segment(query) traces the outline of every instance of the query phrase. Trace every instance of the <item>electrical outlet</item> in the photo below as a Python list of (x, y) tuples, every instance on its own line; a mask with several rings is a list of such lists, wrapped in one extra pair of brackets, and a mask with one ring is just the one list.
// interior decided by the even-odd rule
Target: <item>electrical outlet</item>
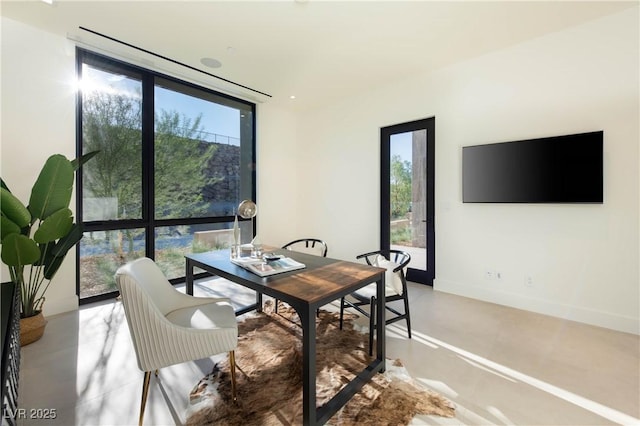
[(528, 287), (533, 287), (534, 285), (534, 280), (532, 275), (528, 274), (524, 276), (524, 285)]
[(488, 270), (486, 271), (485, 272), (485, 279), (488, 280), (492, 280), (494, 279), (494, 275), (493, 271), (489, 270)]

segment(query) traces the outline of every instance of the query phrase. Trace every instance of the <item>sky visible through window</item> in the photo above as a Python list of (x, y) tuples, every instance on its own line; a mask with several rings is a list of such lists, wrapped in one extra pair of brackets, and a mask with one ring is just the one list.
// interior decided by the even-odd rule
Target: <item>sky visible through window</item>
[[(155, 101), (158, 108), (167, 110), (168, 112), (175, 111), (193, 121), (202, 113), (201, 127), (204, 132), (225, 136), (237, 139), (239, 145), (240, 131), (240, 110), (179, 93), (156, 85)], [(79, 86), (84, 91), (102, 91), (106, 93), (119, 94), (134, 98), (141, 98), (141, 82), (137, 79), (101, 70), (89, 65), (83, 64), (83, 78)]]
[(189, 119), (194, 120), (202, 113), (202, 119), (201, 124), (204, 132), (240, 139), (240, 111), (237, 109), (218, 104), (183, 94), (157, 86), (155, 94), (156, 107), (162, 109), (169, 111), (175, 110)]
[(405, 132), (407, 133), (392, 134), (390, 138), (390, 154), (392, 158), (395, 155), (399, 155), (403, 161), (407, 161), (412, 162), (412, 132)]

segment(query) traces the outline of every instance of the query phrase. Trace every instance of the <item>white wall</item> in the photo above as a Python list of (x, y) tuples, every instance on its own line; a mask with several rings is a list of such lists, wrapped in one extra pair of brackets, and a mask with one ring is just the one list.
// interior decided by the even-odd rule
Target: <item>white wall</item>
[[(1, 175), (13, 193), (26, 203), (29, 199), (31, 188), (47, 158), (53, 154), (60, 153), (75, 159), (75, 94), (74, 90), (75, 64), (74, 47), (63, 38), (53, 37), (48, 34), (3, 17), (1, 23), (2, 70), (1, 83)], [(71, 250), (49, 288), (44, 306), (44, 316), (77, 309), (78, 303), (75, 293), (75, 251)], [(2, 265), (1, 282), (10, 281), (8, 270)], [(71, 207), (75, 212), (75, 195)]]
[(263, 243), (281, 246), (287, 242), (298, 238), (298, 223), (305, 218), (299, 218), (297, 207), (297, 200), (300, 189), (300, 178), (298, 174), (297, 161), (298, 151), (301, 144), (296, 138), (296, 125), (295, 116), (292, 112), (276, 108), (266, 104), (259, 104), (256, 111), (257, 121), (256, 125), (257, 141), (257, 200), (258, 214), (256, 219), (257, 235)]
[[(332, 257), (353, 259), (356, 254), (379, 246), (379, 127), (432, 116), (436, 116), (436, 289), (639, 334), (639, 151), (639, 40), (638, 7), (595, 21), (469, 61), (368, 92), (302, 115), (298, 121), (299, 156), (300, 204), (299, 234), (316, 234), (327, 240)], [(576, 205), (462, 204), (461, 199), (461, 146), (599, 130), (605, 131), (605, 200), (603, 205)], [(500, 271), (503, 280), (484, 280), (485, 269)], [(534, 286), (524, 286), (524, 275), (532, 275)]]

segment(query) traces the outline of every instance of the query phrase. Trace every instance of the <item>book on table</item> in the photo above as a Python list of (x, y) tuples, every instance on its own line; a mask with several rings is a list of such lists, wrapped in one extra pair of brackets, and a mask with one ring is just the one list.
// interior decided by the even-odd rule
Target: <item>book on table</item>
[(277, 259), (268, 261), (258, 258), (242, 257), (234, 259), (231, 259), (231, 262), (251, 272), (263, 277), (296, 270), (302, 269), (306, 267), (306, 265), (288, 257), (281, 256)]

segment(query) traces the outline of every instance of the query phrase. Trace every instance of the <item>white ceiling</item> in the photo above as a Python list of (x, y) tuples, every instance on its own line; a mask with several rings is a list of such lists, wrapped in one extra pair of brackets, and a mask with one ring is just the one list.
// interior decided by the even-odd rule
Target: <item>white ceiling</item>
[[(64, 36), (100, 51), (256, 101), (274, 103), (286, 108), (307, 109), (364, 90), (471, 58), (637, 5), (639, 1), (619, 2), (500, 1), (496, 2), (463, 1), (388, 1), (384, 2), (303, 0), (269, 1), (56, 1), (51, 6), (39, 0), (19, 1), (1, 0), (2, 15)], [(266, 96), (233, 85), (80, 29), (80, 26), (199, 69), (270, 95)], [(207, 68), (199, 62), (202, 57), (211, 57), (223, 63), (219, 69)]]

